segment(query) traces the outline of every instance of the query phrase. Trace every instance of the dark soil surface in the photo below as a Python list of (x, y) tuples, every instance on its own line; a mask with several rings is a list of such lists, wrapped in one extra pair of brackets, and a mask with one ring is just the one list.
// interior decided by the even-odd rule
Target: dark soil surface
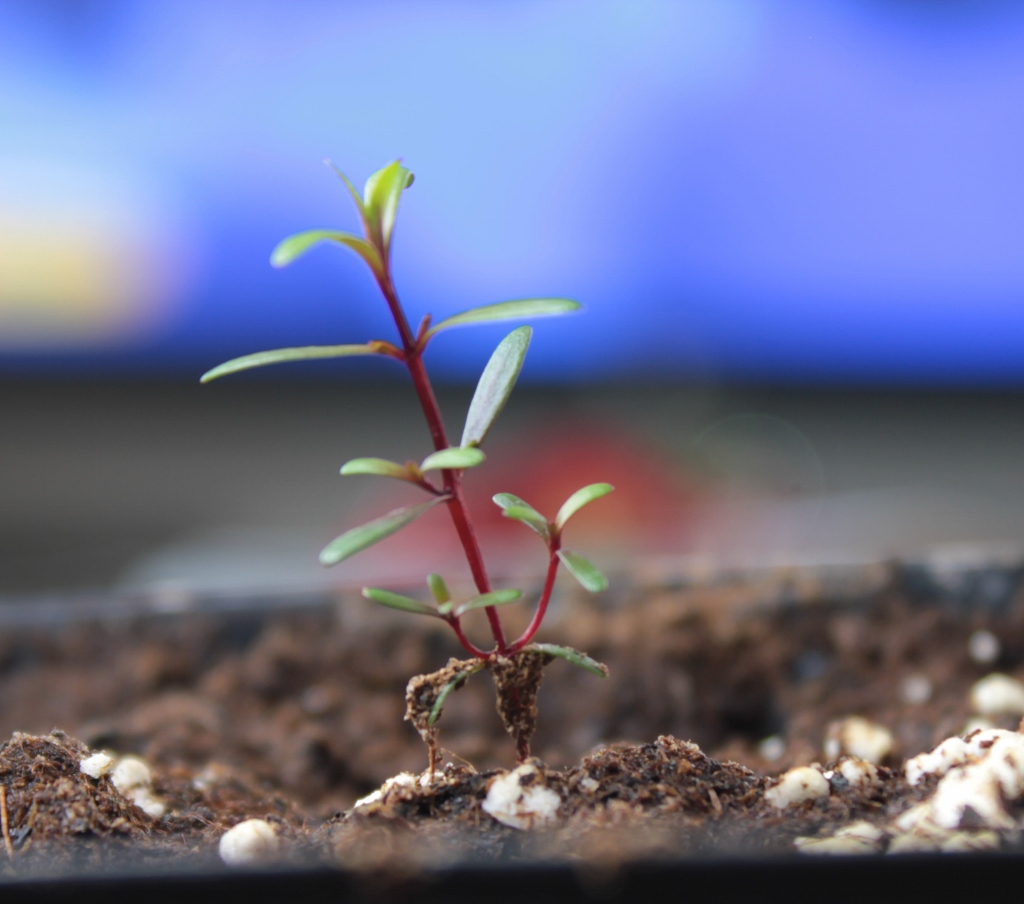
[[(856, 818), (881, 824), (923, 796), (900, 778), (902, 761), (963, 730), (970, 717), (969, 691), (975, 681), (994, 670), (1024, 678), (1024, 611), (1018, 567), (958, 568), (953, 578), (940, 568), (907, 566), (771, 572), (645, 584), (597, 598), (566, 594), (557, 599), (541, 639), (571, 645), (607, 664), (612, 676), (604, 681), (558, 660), (547, 667), (539, 698), (540, 722), (532, 747), (539, 781), (561, 798), (555, 823), (530, 832), (499, 823), (480, 807), (493, 778), (516, 763), (513, 744), (503, 731), (486, 671), (473, 676), (448, 700), (440, 725), (441, 767), (431, 783), (393, 785), (377, 800), (353, 810), (353, 802), (402, 770), (419, 774), (427, 767), (426, 747), (403, 717), (405, 684), (411, 676), (436, 670), (460, 650), (430, 622), (376, 610), (355, 595), (248, 609), (193, 599), (169, 615), (139, 602), (118, 616), (81, 617), (18, 614), (0, 637), (0, 737), (11, 737), (0, 750), (4, 869), (8, 875), (113, 867), (128, 862), (217, 864), (217, 841), (227, 828), (251, 816), (275, 825), (285, 858), (307, 862), (324, 859), (359, 868), (436, 865), (454, 858), (489, 861), (582, 857), (602, 865), (635, 858), (790, 852), (796, 836), (826, 834)], [(834, 782), (829, 798), (779, 813), (762, 797), (771, 777), (796, 764), (828, 763), (823, 746), (831, 721), (861, 715), (889, 729), (895, 742), (875, 788), (858, 790)], [(89, 778), (77, 768), (89, 749), (143, 757), (153, 768), (153, 794), (166, 805), (163, 816), (147, 816), (103, 778)], [(972, 660), (968, 639), (981, 628), (999, 639), (995, 661)], [(930, 693), (904, 693), (909, 678)], [(764, 759), (768, 737), (775, 737), (773, 759)]]

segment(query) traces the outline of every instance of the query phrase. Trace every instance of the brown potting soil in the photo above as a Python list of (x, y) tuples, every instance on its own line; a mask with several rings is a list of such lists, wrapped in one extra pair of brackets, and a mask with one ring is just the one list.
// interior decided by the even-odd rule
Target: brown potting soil
[[(516, 763), (513, 742), (503, 733), (487, 671), (474, 675), (448, 699), (440, 724), (441, 767), (431, 782), (394, 784), (377, 800), (352, 810), (354, 801), (397, 773), (427, 768), (426, 748), (414, 728), (402, 720), (409, 677), (436, 670), (459, 651), (442, 625), (376, 610), (353, 594), (312, 605), (212, 611), (200, 604), (175, 614), (141, 613), (8, 628), (0, 639), (0, 738), (0, 810), (6, 875), (114, 867), (128, 863), (217, 863), (217, 842), (227, 828), (251, 816), (269, 820), (282, 840), (282, 856), (302, 862), (329, 861), (357, 868), (435, 865), (461, 859), (492, 861), (578, 857), (605, 864), (632, 858), (790, 852), (796, 836), (828, 835), (854, 818), (880, 824), (921, 798), (929, 786), (912, 788), (901, 778), (901, 761), (962, 730), (970, 717), (969, 690), (992, 670), (1024, 676), (1024, 600), (1018, 599), (1019, 570), (1002, 567), (961, 576), (955, 587), (926, 570), (892, 566), (835, 572), (777, 571), (633, 586), (606, 597), (560, 596), (540, 638), (581, 648), (611, 669), (606, 681), (558, 660), (546, 667), (532, 749), (540, 781), (561, 798), (556, 824), (528, 832), (496, 821), (481, 806), (493, 778)], [(894, 747), (874, 787), (853, 788), (834, 780), (830, 797), (783, 811), (770, 807), (762, 794), (773, 776), (796, 764), (828, 763), (823, 746), (831, 722), (852, 715), (864, 717), (890, 730)], [(161, 817), (147, 815), (117, 791), (108, 777), (90, 778), (79, 770), (80, 759), (96, 750), (138, 755), (153, 767), (152, 793), (166, 808)], [(996, 661), (980, 663), (971, 658), (968, 639), (982, 628), (999, 639)], [(903, 693), (909, 679), (929, 693)]]

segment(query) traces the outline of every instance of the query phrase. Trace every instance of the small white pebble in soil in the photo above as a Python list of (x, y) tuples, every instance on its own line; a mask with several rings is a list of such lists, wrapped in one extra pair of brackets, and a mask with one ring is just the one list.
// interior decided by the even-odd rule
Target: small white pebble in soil
[(992, 664), (1000, 656), (1001, 648), (999, 640), (993, 633), (987, 630), (981, 629), (972, 633), (968, 641), (968, 652), (971, 659), (976, 663), (982, 665)]
[(851, 787), (865, 789), (878, 787), (880, 783), (878, 768), (872, 763), (854, 756), (846, 756), (840, 760), (835, 772), (842, 776)]
[(893, 744), (893, 737), (890, 731), (883, 726), (858, 716), (852, 716), (831, 723), (827, 730), (824, 750), (828, 759), (835, 759), (843, 752), (872, 763), (879, 764), (890, 754)]
[(1024, 683), (1012, 677), (999, 673), (993, 673), (978, 681), (971, 689), (970, 698), (973, 711), (984, 716), (995, 716), (999, 715), (1024, 716)]
[(582, 778), (579, 783), (580, 788), (588, 793), (592, 793), (598, 790), (600, 786), (600, 782), (588, 775)]
[(111, 777), (114, 785), (119, 791), (128, 796), (132, 789), (150, 786), (152, 779), (151, 770), (145, 762), (138, 758), (129, 756), (121, 759), (113, 770)]
[(280, 849), (280, 840), (273, 826), (262, 819), (249, 819), (228, 830), (221, 838), (219, 844), (219, 853), (222, 860), (230, 866), (245, 866), (263, 864), (273, 860)]
[(495, 778), (489, 786), (487, 795), (482, 805), (483, 810), (500, 822), (511, 827), (525, 830), (547, 826), (555, 821), (561, 800), (557, 793), (543, 784), (543, 779), (537, 767), (530, 763), (525, 763), (510, 772)]
[(95, 779), (99, 779), (110, 771), (113, 765), (113, 758), (105, 753), (100, 752), (92, 755), (82, 760), (80, 764), (80, 770), (85, 774)]
[(773, 735), (766, 738), (759, 742), (757, 749), (760, 756), (765, 760), (771, 762), (778, 760), (784, 755), (786, 748), (786, 744), (783, 738), (777, 735)]
[(932, 684), (929, 678), (923, 674), (917, 673), (908, 676), (901, 682), (900, 695), (904, 703), (912, 705), (920, 705), (929, 701), (933, 692)]
[(781, 777), (779, 783), (765, 791), (765, 798), (767, 802), (778, 809), (784, 809), (791, 806), (828, 797), (830, 792), (829, 782), (818, 769), (806, 765), (789, 770)]

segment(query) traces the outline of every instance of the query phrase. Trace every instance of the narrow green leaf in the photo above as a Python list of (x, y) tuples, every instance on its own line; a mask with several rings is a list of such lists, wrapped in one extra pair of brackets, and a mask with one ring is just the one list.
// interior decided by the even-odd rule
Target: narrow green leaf
[(536, 643), (528, 646), (524, 650), (534, 650), (563, 659), (600, 677), (605, 678), (609, 675), (608, 667), (579, 651), (567, 647), (551, 644)]
[(381, 476), (411, 481), (412, 477), (407, 466), (392, 461), (379, 458), (357, 458), (347, 462), (341, 467), (340, 472), (343, 476), (356, 475), (370, 475)]
[(400, 197), (403, 190), (413, 183), (413, 174), (396, 160), (371, 175), (364, 186), (364, 205), (371, 222), (374, 234), (386, 256), (389, 249)]
[(432, 708), (428, 720), (428, 725), (433, 726), (441, 714), (444, 705), (449, 695), (460, 686), (473, 674), (480, 670), (483, 667), (482, 662), (479, 667), (471, 667), (457, 675), (447, 683), (438, 695)]
[(530, 318), (540, 316), (548, 316), (574, 312), (581, 307), (577, 301), (561, 298), (535, 298), (508, 301), (477, 307), (458, 313), (438, 322), (426, 333), (428, 339), (441, 330), (453, 327), (493, 321)]
[(479, 380), (470, 404), (460, 445), (464, 447), (480, 445), (509, 398), (522, 367), (532, 334), (529, 325), (515, 329), (501, 341), (490, 358)]
[(399, 508), (373, 521), (345, 532), (330, 543), (320, 554), (320, 562), (325, 565), (334, 565), (393, 534), (419, 517), (436, 504), (449, 500), (449, 496), (440, 496), (418, 505)]
[(431, 593), (439, 605), (451, 602), (451, 594), (443, 578), (438, 573), (431, 573), (427, 578), (427, 584)]
[(568, 520), (584, 506), (612, 492), (615, 488), (607, 483), (595, 483), (582, 488), (573, 493), (560, 508), (554, 521), (555, 529), (560, 531)]
[(507, 589), (505, 590), (498, 590), (475, 596), (471, 598), (457, 607), (454, 614), (458, 617), (471, 610), (507, 604), (519, 600), (522, 595), (522, 591), (517, 589)]
[(272, 253), (270, 261), (273, 266), (278, 268), (286, 266), (317, 244), (324, 241), (332, 241), (346, 246), (361, 256), (375, 274), (383, 274), (382, 260), (375, 247), (364, 239), (351, 233), (322, 229), (307, 231), (290, 236), (278, 244)]
[(384, 606), (416, 614), (438, 617), (438, 613), (435, 608), (409, 597), (378, 588), (365, 587), (362, 591), (363, 597)]
[(435, 452), (427, 456), (419, 466), (422, 471), (445, 469), (463, 469), (478, 466), (485, 460), (485, 455), (478, 448), (466, 448), (452, 447)]
[(608, 583), (607, 579), (591, 562), (581, 555), (570, 550), (562, 549), (557, 552), (560, 559), (569, 571), (584, 588), (593, 593), (601, 592), (607, 589)]
[(505, 516), (511, 519), (521, 521), (542, 537), (547, 543), (550, 539), (550, 527), (546, 519), (535, 509), (519, 497), (508, 493), (499, 493), (492, 497), (493, 501), (502, 509)]
[(350, 345), (312, 346), (285, 348), (254, 353), (227, 361), (205, 373), (200, 379), (200, 383), (206, 383), (223, 376), (245, 370), (263, 366), (300, 360), (323, 359), (352, 356), (379, 355), (383, 353), (379, 349), (367, 344)]
[(355, 187), (342, 171), (329, 160), (323, 161), (333, 169), (345, 185), (354, 201), (359, 212), (366, 234), (370, 235), (370, 225), (365, 207), (362, 199)]

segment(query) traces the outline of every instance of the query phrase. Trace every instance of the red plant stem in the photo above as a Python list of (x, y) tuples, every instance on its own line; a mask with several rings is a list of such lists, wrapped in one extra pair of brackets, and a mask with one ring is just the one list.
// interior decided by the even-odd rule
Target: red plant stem
[[(423, 345), (414, 338), (389, 275), (386, 279), (379, 280), (379, 286), (387, 302), (401, 339), (405, 362), (422, 408), (435, 449), (439, 451), (449, 447), (440, 410), (422, 359)], [(442, 470), (444, 489), (450, 496), (447, 507), (458, 535), (479, 593), (490, 593), (490, 584), (479, 545), (462, 489), (460, 471)], [(496, 653), (504, 654), (507, 648), (503, 627), (495, 607), (491, 606), (484, 609), (496, 644)], [(457, 619), (449, 621), (463, 646), (475, 656), (488, 656), (465, 638)]]
[(465, 634), (461, 626), (460, 620), (453, 616), (446, 619), (447, 623), (451, 626), (457, 637), (461, 645), (472, 655), (482, 658), (487, 658), (489, 654), (472, 643)]
[(532, 640), (544, 619), (553, 589), (559, 566), (560, 560), (557, 554), (559, 544), (557, 538), (551, 545), (548, 570), (542, 592), (537, 609), (530, 623), (519, 638), (509, 648), (509, 653), (518, 652)]

